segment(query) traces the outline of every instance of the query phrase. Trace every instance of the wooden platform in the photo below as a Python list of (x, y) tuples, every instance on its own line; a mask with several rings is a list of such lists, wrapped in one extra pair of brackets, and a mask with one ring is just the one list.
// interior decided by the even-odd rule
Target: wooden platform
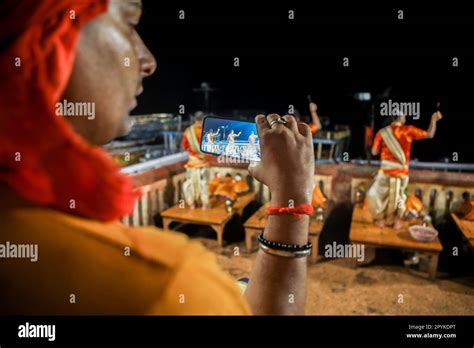
[(458, 217), (455, 213), (451, 213), (451, 215), (458, 227), (461, 231), (463, 235), (466, 239), (467, 240), (470, 247), (474, 249), (474, 221), (464, 220)]
[(432, 242), (426, 243), (415, 241), (410, 235), (408, 229), (409, 226), (407, 221), (404, 221), (403, 227), (399, 230), (389, 227), (382, 228), (375, 225), (372, 221), (369, 211), (356, 205), (353, 212), (350, 234), (350, 242), (358, 244), (362, 244), (370, 248), (389, 248), (400, 249), (408, 251), (417, 252), (427, 256), (430, 260), (428, 274), (431, 279), (435, 279), (436, 275), (439, 254), (442, 250), (442, 246), (437, 236)]
[(161, 215), (163, 219), (163, 226), (165, 230), (169, 230), (169, 227), (172, 222), (178, 222), (201, 225), (208, 225), (216, 232), (218, 244), (221, 248), (223, 244), (223, 234), (225, 226), (234, 214), (242, 215), (244, 208), (255, 199), (255, 192), (250, 192), (239, 197), (233, 208), (233, 213), (226, 212), (224, 201), (219, 201), (214, 204), (212, 208), (208, 209), (203, 209), (199, 208), (193, 209), (189, 207), (180, 207), (178, 204), (161, 212)]
[[(270, 203), (264, 205), (247, 220), (244, 225), (245, 231), (245, 238), (246, 248), (249, 253), (252, 249), (252, 239), (263, 231), (265, 227), (267, 220), (266, 209)], [(313, 244), (312, 253), (310, 257), (310, 261), (317, 262), (318, 258), (318, 252), (319, 236), (321, 231), (323, 227), (324, 222), (318, 221), (313, 218), (310, 219), (309, 234), (309, 241)]]

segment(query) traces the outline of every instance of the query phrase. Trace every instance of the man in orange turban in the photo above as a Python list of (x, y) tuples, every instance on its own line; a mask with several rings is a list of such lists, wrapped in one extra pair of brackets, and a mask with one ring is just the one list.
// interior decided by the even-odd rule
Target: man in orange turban
[[(131, 182), (99, 146), (127, 132), (130, 126), (129, 112), (136, 106), (136, 96), (142, 92), (142, 80), (154, 72), (157, 63), (135, 30), (142, 12), (140, 0), (5, 0), (0, 3), (0, 43), (0, 219), (2, 226), (0, 237), (0, 315), (59, 314), (186, 315), (205, 314), (303, 314), (305, 299), (306, 263), (268, 254), (260, 250), (244, 298), (234, 279), (218, 268), (213, 255), (201, 245), (180, 234), (161, 231), (154, 228), (132, 228), (119, 223), (119, 218), (130, 213), (140, 192), (133, 191)], [(279, 115), (258, 116), (256, 120), (262, 139), (262, 161), (251, 169), (252, 174), (271, 189), (273, 205), (282, 205), (290, 198), (300, 203), (308, 203), (314, 172), (313, 154), (309, 128), (286, 115), (287, 124), (275, 132), (270, 125)], [(308, 219), (280, 215), (270, 217), (265, 232), (265, 238), (283, 243), (304, 244), (308, 242)], [(298, 181), (287, 182), (295, 171), (298, 175)], [(288, 293), (294, 294), (294, 302), (288, 303)]]

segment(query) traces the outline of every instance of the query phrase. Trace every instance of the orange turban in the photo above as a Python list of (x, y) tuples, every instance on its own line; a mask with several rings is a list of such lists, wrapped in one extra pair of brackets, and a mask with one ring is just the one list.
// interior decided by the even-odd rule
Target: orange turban
[(111, 221), (128, 214), (133, 208), (138, 193), (133, 191), (130, 179), (120, 173), (119, 169), (101, 148), (91, 146), (75, 133), (64, 117), (55, 116), (55, 105), (62, 95), (72, 71), (78, 36), (84, 24), (107, 10), (108, 2), (103, 0), (7, 0), (1, 2), (0, 11), (5, 18), (0, 24), (0, 163), (0, 180), (25, 199), (39, 206), (47, 207), (96, 220)]

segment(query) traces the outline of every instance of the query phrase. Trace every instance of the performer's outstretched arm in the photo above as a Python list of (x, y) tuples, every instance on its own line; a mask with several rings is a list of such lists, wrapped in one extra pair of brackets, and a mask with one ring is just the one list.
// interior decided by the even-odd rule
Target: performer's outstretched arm
[(317, 104), (312, 102), (309, 105), (310, 110), (312, 118), (312, 123), (316, 125), (318, 130), (322, 130), (322, 126), (319, 117), (317, 113)]
[(430, 139), (434, 138), (436, 131), (436, 125), (438, 121), (442, 118), (442, 114), (438, 111), (434, 113), (433, 112), (428, 130), (427, 131), (426, 139)]
[[(314, 157), (311, 131), (308, 125), (296, 122), (295, 117), (285, 115), (286, 125), (276, 123), (271, 129), (269, 122), (278, 119), (279, 115), (271, 114), (266, 117), (262, 115), (255, 117), (262, 151), (261, 161), (249, 166), (249, 172), (255, 179), (268, 186), (271, 193), (271, 206), (288, 206), (291, 199), (296, 205), (311, 202), (312, 192), (314, 184)], [(252, 270), (248, 287), (245, 295), (250, 305), (253, 314), (260, 315), (304, 314), (307, 266), (306, 258), (289, 258), (267, 254), (263, 251), (259, 250), (255, 264)], [(276, 242), (302, 245), (308, 243), (309, 216), (305, 215), (300, 218), (289, 215), (270, 215), (264, 231), (264, 238)]]
[(374, 139), (372, 147), (371, 152), (373, 156), (377, 156), (380, 154), (381, 150), (381, 135), (378, 131)]

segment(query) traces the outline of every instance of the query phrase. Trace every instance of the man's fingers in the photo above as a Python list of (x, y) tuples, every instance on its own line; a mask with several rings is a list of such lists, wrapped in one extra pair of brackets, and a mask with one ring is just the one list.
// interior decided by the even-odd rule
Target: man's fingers
[(311, 128), (305, 123), (299, 122), (297, 125), (299, 133), (305, 137), (308, 138), (312, 138)]
[(271, 129), (269, 124), (265, 115), (261, 114), (260, 114), (255, 117), (255, 121), (258, 133), (260, 140), (261, 141), (264, 137), (265, 132), (266, 132)]
[(443, 118), (443, 117), (440, 111), (436, 111), (438, 112), (433, 113), (432, 118), (437, 119), (435, 120), (439, 120)]
[(287, 122), (286, 127), (293, 131), (296, 134), (300, 133), (299, 132), (296, 120), (294, 117), (295, 116), (288, 115), (283, 116), (283, 118), (286, 122)]
[(272, 123), (280, 118), (280, 115), (273, 113), (266, 116), (267, 121), (271, 128), (274, 128), (278, 126), (285, 126), (275, 122), (271, 126)]

